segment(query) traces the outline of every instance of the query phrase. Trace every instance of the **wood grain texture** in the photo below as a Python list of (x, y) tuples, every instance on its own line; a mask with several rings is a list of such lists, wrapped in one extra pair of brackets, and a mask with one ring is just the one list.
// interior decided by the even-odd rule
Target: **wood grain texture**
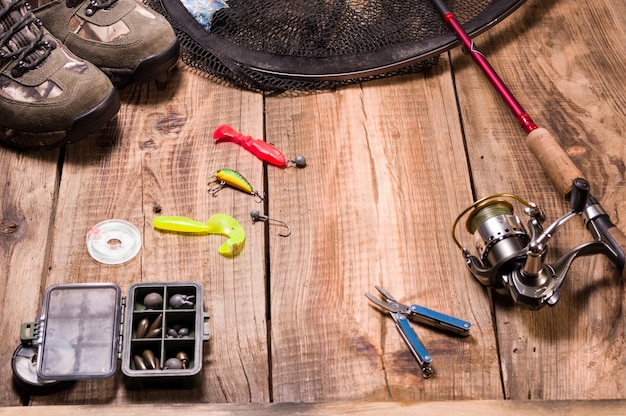
[(18, 345), (21, 322), (32, 322), (37, 316), (38, 308), (42, 300), (43, 288), (42, 278), (47, 272), (49, 256), (49, 237), (55, 209), (55, 190), (59, 175), (57, 167), (58, 151), (27, 154), (8, 149), (0, 149), (0, 182), (2, 186), (2, 199), (0, 203), (0, 284), (2, 288), (0, 292), (0, 331), (4, 341), (0, 346), (0, 355), (6, 358), (0, 369), (0, 380), (4, 388), (0, 389), (0, 402), (4, 405), (19, 405), (21, 400), (19, 391), (11, 387), (12, 374), (10, 358)]
[[(532, 312), (513, 305), (508, 297), (486, 290), (467, 272), (461, 255), (449, 235), (454, 218), (474, 200), (498, 192), (513, 192), (542, 206), (550, 222), (568, 210), (568, 202), (560, 196), (526, 146), (524, 134), (469, 57), (454, 49), (427, 73), (370, 82), (328, 93), (266, 96), (222, 86), (180, 64), (169, 80), (125, 88), (121, 113), (99, 133), (62, 151), (26, 153), (0, 148), (0, 183), (4, 185), (0, 216), (0, 321), (5, 362), (0, 368), (0, 415), (117, 413), (254, 414), (506, 414), (623, 414), (626, 389), (624, 285), (608, 260), (598, 256), (576, 260), (563, 287), (561, 301), (553, 308)], [(537, 124), (551, 131), (592, 184), (592, 191), (623, 232), (626, 204), (624, 137), (626, 5), (608, 0), (530, 0), (512, 16), (475, 40)], [(18, 342), (20, 324), (39, 315), (45, 288), (57, 283), (114, 282), (125, 292), (133, 282), (198, 280), (204, 286), (204, 309), (210, 313), (211, 340), (204, 345), (202, 386), (192, 389), (153, 388), (131, 391), (120, 373), (106, 380), (83, 380), (64, 391), (47, 396), (25, 395), (12, 384), (9, 359)], [(474, 325), (470, 338), (459, 338), (419, 325), (412, 325), (434, 357), (435, 377), (426, 381), (388, 316), (369, 303), (363, 293), (376, 293), (374, 285), (382, 285), (404, 303), (415, 303), (468, 320)], [(121, 266), (100, 265), (87, 254), (84, 235), (97, 222), (113, 218), (127, 219), (141, 229), (144, 244), (138, 257)], [(231, 260), (216, 253), (222, 236), (193, 236), (154, 231), (151, 220), (158, 215), (180, 215), (203, 221), (219, 211), (233, 216), (243, 225), (247, 236), (244, 252)], [(221, 123), (274, 144), (290, 158), (302, 153), (309, 162), (305, 169), (265, 167), (252, 155), (233, 143), (213, 144), (212, 132)], [(266, 196), (266, 204), (257, 204), (251, 196), (226, 188), (214, 198), (207, 193), (211, 172), (221, 168), (235, 169)], [(550, 240), (549, 262), (591, 237), (576, 218)], [(292, 236), (283, 239), (276, 224), (252, 223), (248, 212), (254, 208), (290, 225)], [(472, 247), (471, 236), (457, 232), (465, 247)]]
[[(508, 21), (476, 41), (538, 124), (551, 130), (592, 184), (592, 193), (597, 196), (623, 231), (626, 227), (619, 223), (624, 201), (623, 175), (624, 83), (620, 74), (626, 61), (623, 45), (623, 31), (613, 16), (618, 14), (610, 2), (539, 2), (531, 1)], [(613, 267), (602, 257), (594, 257), (576, 261), (564, 285), (561, 300), (555, 308), (532, 312), (510, 307), (496, 299), (496, 322), (506, 397), (514, 399), (624, 398), (622, 351), (624, 347), (623, 285)], [(455, 55), (455, 68), (466, 131), (471, 167), (477, 194), (482, 196), (497, 192), (512, 191), (537, 202), (548, 213), (548, 221), (553, 220), (568, 209), (522, 143), (522, 133), (514, 131), (515, 123), (495, 94), (490, 97), (476, 91), (488, 88), (478, 71), (467, 63), (467, 57)], [(574, 220), (554, 237), (549, 259), (555, 259), (574, 245), (591, 239)]]
[[(270, 248), (271, 274), (273, 391), (275, 402), (349, 400), (361, 397), (398, 400), (502, 397), (489, 310), (484, 293), (466, 278), (462, 263), (446, 260), (460, 258), (447, 237), (453, 216), (470, 200), (464, 153), (454, 106), (454, 97), (447, 71), (444, 66), (429, 74), (372, 83), (327, 94), (267, 100), (267, 139), (294, 152), (306, 154), (310, 164), (304, 171), (270, 171), (271, 215), (292, 224), (293, 234), (288, 241), (272, 237)], [(364, 296), (365, 292), (377, 293), (373, 285), (382, 285), (403, 302), (412, 302), (475, 322), (474, 332), (471, 338), (460, 339), (416, 325), (416, 330), (433, 356), (437, 377), (424, 381), (414, 359), (395, 330), (392, 319), (372, 306)]]
[[(383, 402), (357, 401), (326, 403), (279, 403), (264, 405), (222, 404), (168, 404), (156, 406), (152, 405), (116, 405), (106, 409), (120, 416), (143, 414), (147, 413), (157, 416), (183, 413), (190, 416), (210, 414), (217, 416), (262, 416), (266, 415), (279, 416), (299, 416), (332, 415), (375, 416), (382, 414), (392, 414), (400, 416), (412, 416), (416, 414), (426, 414), (435, 416), (455, 414), (493, 416), (505, 414), (514, 414), (522, 416), (550, 416), (556, 414), (565, 414), (573, 416), (584, 416), (597, 412), (605, 416), (621, 416), (626, 410), (626, 402), (614, 400), (578, 401), (489, 401), (473, 400), (471, 401), (457, 401)], [(27, 416), (40, 415), (42, 411), (47, 415), (81, 416), (100, 415), (104, 410), (102, 406), (37, 406), (39, 407), (0, 408), (0, 415), (6, 416), (19, 415)]]
[[(262, 101), (260, 96), (214, 85), (181, 69), (167, 84), (130, 88), (124, 91), (124, 107), (115, 126), (102, 132), (96, 140), (82, 143), (68, 150), (61, 185), (53, 240), (52, 263), (46, 284), (78, 282), (115, 282), (125, 291), (134, 282), (194, 280), (204, 284), (205, 307), (210, 314), (213, 337), (205, 346), (203, 388), (187, 390), (153, 389), (137, 392), (124, 389), (121, 375), (105, 380), (92, 380), (79, 383), (64, 394), (34, 398), (34, 404), (185, 401), (238, 402), (268, 402), (266, 332), (265, 321), (263, 232), (259, 229), (250, 229), (244, 251), (235, 259), (221, 257), (216, 250), (225, 238), (220, 236), (193, 236), (155, 231), (151, 225), (155, 215), (182, 215), (205, 222), (213, 213), (223, 212), (233, 216), (248, 228), (248, 210), (257, 205), (251, 196), (232, 189), (223, 189), (215, 199), (207, 191), (212, 172), (223, 167), (239, 170), (253, 183), (262, 183), (262, 169), (259, 163), (236, 146), (213, 144), (212, 129), (225, 122), (239, 127), (244, 114), (252, 114), (243, 126), (254, 134), (262, 134)], [(143, 238), (143, 248), (138, 257), (120, 266), (101, 265), (89, 257), (84, 244), (86, 232), (98, 222), (110, 218), (124, 218), (139, 227)]]

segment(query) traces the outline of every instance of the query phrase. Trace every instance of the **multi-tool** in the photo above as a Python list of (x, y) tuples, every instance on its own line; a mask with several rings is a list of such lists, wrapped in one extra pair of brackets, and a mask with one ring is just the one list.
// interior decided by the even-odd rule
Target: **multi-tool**
[(431, 366), (432, 361), (432, 357), (427, 350), (411, 326), (409, 320), (425, 324), (440, 329), (448, 331), (461, 336), (468, 336), (471, 328), (471, 323), (424, 307), (416, 304), (406, 305), (400, 303), (388, 292), (380, 286), (375, 286), (385, 299), (384, 301), (368, 293), (365, 296), (380, 307), (388, 311), (393, 319), (399, 332), (412, 353), (418, 362), (422, 371), (424, 378), (430, 378), (433, 374), (433, 370)]

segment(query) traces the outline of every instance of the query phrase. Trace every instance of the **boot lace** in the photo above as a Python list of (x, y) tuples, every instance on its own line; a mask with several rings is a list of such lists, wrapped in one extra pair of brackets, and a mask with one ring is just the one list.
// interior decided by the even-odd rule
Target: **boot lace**
[(44, 34), (42, 22), (34, 16), (30, 10), (30, 5), (24, 0), (11, 0), (5, 8), (0, 2), (0, 58), (9, 58), (18, 62), (11, 70), (11, 75), (17, 79), (29, 70), (34, 69), (42, 63), (56, 46), (55, 42), (42, 40)]
[[(85, 15), (90, 16), (94, 14), (99, 10), (107, 9), (113, 6), (118, 0), (89, 0), (89, 4), (85, 11)], [(66, 0), (66, 5), (68, 8), (72, 8), (83, 2), (85, 0)]]

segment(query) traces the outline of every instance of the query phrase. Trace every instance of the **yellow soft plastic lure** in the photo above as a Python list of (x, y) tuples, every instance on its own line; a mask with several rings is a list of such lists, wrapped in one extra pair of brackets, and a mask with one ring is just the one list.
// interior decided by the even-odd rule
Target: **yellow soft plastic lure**
[(219, 253), (227, 257), (232, 257), (240, 253), (244, 246), (246, 236), (242, 226), (232, 217), (228, 215), (219, 213), (211, 216), (205, 223), (181, 216), (158, 216), (153, 219), (153, 225), (155, 229), (185, 233), (202, 234), (218, 234), (229, 238), (218, 249)]
[(263, 198), (239, 172), (231, 169), (219, 169), (213, 173), (216, 184), (208, 190), (214, 197), (222, 189), (226, 186), (229, 186), (254, 196), (258, 202), (262, 202)]

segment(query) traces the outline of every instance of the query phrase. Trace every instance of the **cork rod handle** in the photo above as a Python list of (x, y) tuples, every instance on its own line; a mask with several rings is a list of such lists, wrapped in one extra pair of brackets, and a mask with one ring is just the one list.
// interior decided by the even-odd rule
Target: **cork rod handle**
[(577, 178), (584, 178), (582, 173), (573, 162), (551, 133), (544, 128), (537, 128), (528, 134), (526, 141), (527, 145), (561, 194), (567, 196), (571, 192), (573, 180)]

